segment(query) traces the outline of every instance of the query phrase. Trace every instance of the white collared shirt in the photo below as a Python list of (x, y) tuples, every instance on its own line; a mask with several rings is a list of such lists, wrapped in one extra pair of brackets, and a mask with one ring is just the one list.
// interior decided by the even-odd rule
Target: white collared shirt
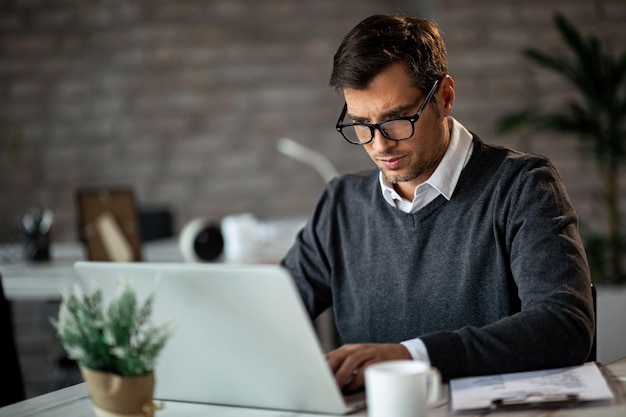
[[(412, 213), (416, 212), (441, 195), (450, 200), (458, 182), (461, 172), (471, 157), (473, 149), (472, 142), (472, 135), (466, 128), (453, 118), (449, 116), (448, 121), (451, 133), (448, 147), (441, 161), (429, 179), (416, 187), (412, 201), (405, 200), (391, 187), (386, 183), (381, 172), (378, 176), (383, 196), (389, 204), (406, 213)], [(420, 338), (400, 342), (407, 348), (413, 359), (430, 362), (428, 351)]]
[(466, 128), (453, 118), (449, 116), (448, 121), (451, 133), (448, 147), (441, 161), (429, 179), (416, 187), (412, 201), (405, 200), (386, 182), (381, 171), (379, 175), (379, 180), (384, 198), (391, 205), (406, 213), (413, 213), (424, 207), (441, 194), (449, 201), (454, 191), (461, 173), (472, 153), (472, 135)]

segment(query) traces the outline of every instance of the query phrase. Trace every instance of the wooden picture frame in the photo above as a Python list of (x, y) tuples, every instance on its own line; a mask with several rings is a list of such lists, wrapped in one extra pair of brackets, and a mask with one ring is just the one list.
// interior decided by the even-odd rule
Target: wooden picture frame
[(76, 195), (79, 239), (84, 243), (87, 253), (87, 259), (91, 261), (142, 261), (142, 243), (137, 210), (133, 190), (129, 187), (90, 187), (77, 189)]

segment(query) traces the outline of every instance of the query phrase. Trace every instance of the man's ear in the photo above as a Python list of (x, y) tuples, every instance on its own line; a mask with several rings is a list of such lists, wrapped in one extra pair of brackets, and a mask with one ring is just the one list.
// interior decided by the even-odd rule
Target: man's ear
[(451, 114), (454, 105), (455, 95), (454, 84), (454, 80), (448, 74), (443, 80), (441, 84), (443, 104), (442, 110), (443, 110), (445, 117)]

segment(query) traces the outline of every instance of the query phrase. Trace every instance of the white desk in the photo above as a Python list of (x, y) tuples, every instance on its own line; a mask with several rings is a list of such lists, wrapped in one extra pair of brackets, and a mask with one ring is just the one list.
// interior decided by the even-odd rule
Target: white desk
[[(51, 246), (51, 261), (29, 262), (24, 261), (16, 263), (0, 265), (0, 272), (2, 276), (3, 286), (6, 298), (11, 301), (24, 300), (59, 301), (63, 290), (70, 289), (78, 282), (78, 278), (73, 269), (74, 262), (85, 259), (83, 246), (77, 242), (66, 243), (54, 242)], [(178, 246), (178, 242), (174, 239), (161, 240), (143, 243), (143, 257), (146, 262), (182, 262), (183, 258)]]
[[(86, 385), (82, 383), (77, 385), (14, 404), (0, 409), (0, 416), (5, 417), (94, 417)], [(509, 411), (480, 414), (496, 417), (543, 417), (547, 416), (558, 417), (626, 417), (626, 357), (606, 366), (609, 382), (615, 393), (616, 399), (610, 404), (602, 403), (548, 410), (543, 409), (522, 411)], [(282, 411), (266, 410), (199, 404), (166, 402), (163, 410), (157, 411), (156, 417), (290, 417), (321, 416), (318, 414), (306, 414)], [(448, 417), (452, 416), (446, 401), (432, 408), (428, 414), (432, 417)], [(349, 416), (367, 416), (366, 410)]]
[[(84, 248), (79, 242), (53, 242), (51, 246), (51, 257), (50, 261), (30, 262), (23, 261), (5, 264), (0, 263), (0, 272), (2, 276), (3, 286), (6, 298), (11, 301), (25, 300), (36, 301), (59, 301), (64, 289), (72, 288), (79, 280), (73, 269), (73, 264), (77, 261), (86, 259)], [(291, 244), (292, 235), (287, 234), (281, 240), (276, 236), (266, 236), (264, 240), (254, 241), (256, 245), (248, 256), (231, 260), (223, 260), (223, 255), (214, 262), (259, 263), (278, 263)], [(185, 260), (179, 246), (178, 238), (150, 241), (142, 243), (142, 257), (144, 262), (184, 262)], [(268, 223), (273, 229), (268, 227), (264, 229), (273, 230), (279, 228), (272, 223)], [(291, 225), (294, 221), (290, 220), (287, 224)]]

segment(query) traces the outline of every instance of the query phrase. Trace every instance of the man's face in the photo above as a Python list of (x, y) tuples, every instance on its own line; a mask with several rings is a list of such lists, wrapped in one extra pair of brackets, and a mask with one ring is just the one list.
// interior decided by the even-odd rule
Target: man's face
[[(438, 98), (435, 109), (432, 104), (427, 104), (415, 126), (414, 135), (409, 139), (402, 141), (394, 141), (386, 138), (376, 129), (373, 141), (363, 145), (367, 153), (382, 172), (385, 178), (399, 193), (402, 197), (412, 200), (415, 187), (427, 180), (434, 171), (446, 151), (449, 140), (449, 131), (445, 116), (450, 114), (451, 106), (447, 106), (447, 99), (442, 99), (442, 90), (449, 88), (452, 92), (451, 79), (446, 77), (433, 96)], [(369, 123), (377, 123), (398, 117), (414, 115), (426, 97), (418, 88), (414, 87), (404, 64), (394, 64), (374, 78), (366, 89), (344, 89), (344, 95), (347, 106), (346, 122), (350, 121)]]

